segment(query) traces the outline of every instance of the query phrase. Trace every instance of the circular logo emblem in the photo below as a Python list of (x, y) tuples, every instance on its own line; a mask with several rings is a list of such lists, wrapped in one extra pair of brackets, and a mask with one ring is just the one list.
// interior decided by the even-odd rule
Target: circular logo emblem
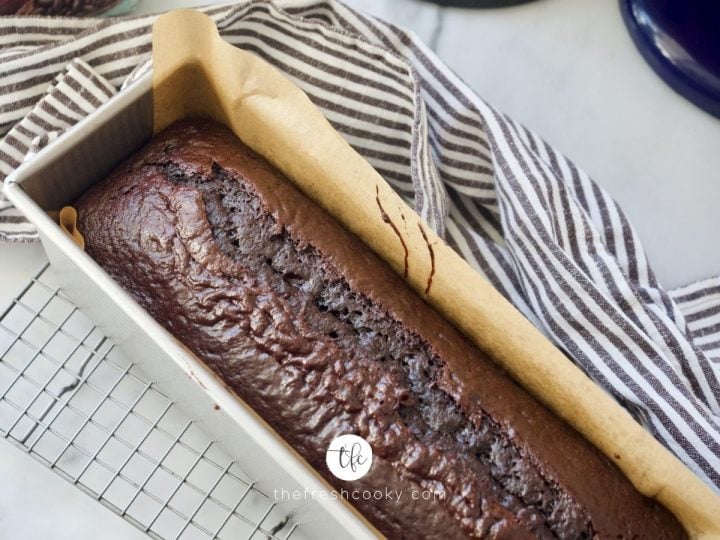
[(362, 478), (369, 470), (372, 464), (372, 449), (368, 442), (359, 436), (351, 434), (346, 434), (336, 437), (330, 444), (326, 452), (326, 464), (333, 475), (341, 480), (350, 481), (356, 480)]

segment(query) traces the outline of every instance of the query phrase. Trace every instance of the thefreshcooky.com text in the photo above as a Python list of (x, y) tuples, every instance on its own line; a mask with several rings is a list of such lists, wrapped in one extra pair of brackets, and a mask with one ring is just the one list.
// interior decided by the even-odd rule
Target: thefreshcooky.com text
[(387, 488), (383, 490), (378, 489), (374, 490), (348, 490), (344, 489), (336, 490), (288, 490), (283, 488), (273, 490), (273, 495), (276, 502), (287, 501), (312, 500), (322, 500), (343, 498), (347, 500), (392, 500), (398, 503), (405, 497), (415, 501), (424, 500), (444, 500), (446, 495), (444, 492), (437, 492), (429, 490), (411, 490), (407, 492), (400, 490), (394, 490)]

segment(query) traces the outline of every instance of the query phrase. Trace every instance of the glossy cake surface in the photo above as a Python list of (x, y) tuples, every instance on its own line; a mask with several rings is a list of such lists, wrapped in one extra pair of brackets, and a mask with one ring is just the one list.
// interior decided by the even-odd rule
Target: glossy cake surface
[[(78, 201), (79, 226), (86, 239), (88, 253), (143, 305), (153, 316), (209, 366), (337, 488), (401, 493), (381, 500), (350, 500), (379, 530), (391, 538), (685, 538), (681, 525), (663, 507), (639, 494), (617, 468), (573, 430), (526, 393), (411, 290), (389, 267), (225, 128), (209, 121), (185, 121), (170, 127)], [(370, 472), (358, 481), (344, 483), (331, 475), (325, 464), (325, 451), (333, 437), (347, 433), (359, 434), (371, 444), (375, 458)], [(430, 499), (413, 495), (432, 492)]]

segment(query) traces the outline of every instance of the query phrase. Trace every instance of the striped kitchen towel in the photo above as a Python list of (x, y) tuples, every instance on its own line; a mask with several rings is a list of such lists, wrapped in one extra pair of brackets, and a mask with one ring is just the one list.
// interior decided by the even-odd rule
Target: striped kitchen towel
[[(355, 11), (334, 0), (256, 1), (206, 8), (226, 40), (264, 57), (302, 87), (337, 129), (440, 234), (588, 374), (617, 398), (645, 427), (713, 488), (720, 491), (720, 278), (675, 291), (666, 291), (658, 284), (631, 224), (616, 203), (586, 174), (540, 138), (480, 99), (411, 33)], [(149, 65), (151, 16), (113, 20), (20, 18), (0, 19), (0, 170), (3, 177), (51, 139), (112, 96)], [(4, 240), (32, 240), (35, 231), (5, 203), (1, 202), (0, 235)]]

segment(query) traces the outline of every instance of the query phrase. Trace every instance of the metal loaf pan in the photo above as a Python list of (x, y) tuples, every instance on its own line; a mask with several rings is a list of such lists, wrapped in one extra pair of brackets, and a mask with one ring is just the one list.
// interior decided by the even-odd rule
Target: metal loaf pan
[(258, 479), (257, 486), (270, 494), (276, 489), (299, 490), (308, 493), (299, 501), (279, 502), (286, 505), (293, 521), (300, 524), (292, 538), (374, 538), (378, 533), (344, 499), (327, 496), (332, 488), (276, 433), (206, 367), (142, 308), (49, 217), (47, 212), (72, 204), (82, 193), (107, 176), (112, 169), (148, 141), (152, 135), (152, 74), (147, 74), (124, 92), (120, 93), (45, 148), (6, 179), (4, 189), (8, 198), (38, 229), (41, 240), (65, 294), (118, 346), (152, 382), (155, 387), (196, 419), (200, 428), (217, 440), (230, 456), (252, 469), (247, 472)]

